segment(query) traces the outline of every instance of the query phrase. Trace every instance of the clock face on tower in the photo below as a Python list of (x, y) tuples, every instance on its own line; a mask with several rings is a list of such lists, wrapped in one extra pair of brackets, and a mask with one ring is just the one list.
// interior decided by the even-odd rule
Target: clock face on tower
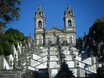
[(40, 20), (38, 23), (38, 28), (42, 28), (42, 22)]

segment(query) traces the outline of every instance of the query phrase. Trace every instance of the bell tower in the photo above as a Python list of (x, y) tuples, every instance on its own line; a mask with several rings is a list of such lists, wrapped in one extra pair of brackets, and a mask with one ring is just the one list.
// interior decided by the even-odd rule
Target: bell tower
[(76, 37), (75, 24), (75, 20), (74, 13), (71, 9), (70, 6), (68, 6), (64, 13), (64, 31), (66, 32), (68, 39), (67, 37), (67, 42), (70, 43), (75, 44), (76, 42)]
[(64, 30), (67, 31), (71, 31), (71, 30), (75, 31), (75, 22), (74, 13), (70, 8), (70, 6), (68, 6), (64, 13)]
[(44, 36), (45, 38), (44, 33), (45, 35), (45, 23), (46, 17), (45, 19), (44, 13), (40, 5), (36, 13), (35, 14), (35, 19), (34, 17), (35, 25), (35, 31), (34, 35), (35, 37), (35, 41), (37, 45), (42, 45), (46, 42), (43, 40), (45, 40)]

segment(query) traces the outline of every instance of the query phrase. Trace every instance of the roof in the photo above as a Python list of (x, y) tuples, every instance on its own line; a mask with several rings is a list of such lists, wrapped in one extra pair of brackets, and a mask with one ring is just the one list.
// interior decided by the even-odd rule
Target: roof
[(64, 31), (58, 28), (54, 27), (53, 28), (45, 32), (48, 33), (64, 33)]

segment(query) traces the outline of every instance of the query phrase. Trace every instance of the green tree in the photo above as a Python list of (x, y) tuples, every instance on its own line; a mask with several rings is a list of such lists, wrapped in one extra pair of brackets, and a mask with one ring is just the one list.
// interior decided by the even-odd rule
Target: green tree
[(7, 36), (8, 34), (13, 36), (14, 39), (18, 40), (22, 40), (24, 37), (23, 33), (22, 33), (19, 31), (15, 29), (12, 28), (8, 29), (5, 33)]
[(11, 28), (9, 29), (4, 33), (6, 34), (0, 34), (0, 55), (5, 55), (5, 56), (9, 55), (13, 53), (13, 50), (12, 45), (16, 45), (14, 46), (17, 47), (17, 43), (23, 43), (24, 37), (24, 35), (19, 31), (15, 29)]
[(56, 78), (63, 78), (67, 77), (65, 78), (71, 77), (75, 77), (72, 72), (73, 71), (69, 70), (68, 65), (64, 62), (63, 62), (60, 69), (55, 77)]
[(22, 33), (16, 29), (11, 28), (9, 29), (5, 32), (5, 36), (6, 34), (8, 36), (8, 40), (10, 43), (11, 41), (13, 45), (14, 44), (17, 48), (17, 41), (19, 44), (19, 42), (23, 43), (24, 37), (23, 33)]
[(4, 30), (3, 29), (6, 25), (6, 24), (15, 20), (18, 20), (20, 16), (19, 12), (20, 10), (19, 6), (20, 4), (20, 0), (0, 0), (0, 30)]
[(8, 39), (8, 42), (13, 43), (15, 41), (12, 35), (13, 34), (9, 34), (7, 35)]
[(99, 23), (94, 23), (90, 29), (89, 30), (88, 36), (89, 36), (94, 40), (97, 42), (101, 41), (102, 40), (103, 42), (104, 38), (104, 22), (97, 22)]
[(11, 44), (8, 43), (8, 41), (4, 41), (3, 43), (2, 41), (2, 45), (4, 52), (5, 57), (6, 56), (12, 54), (13, 53), (13, 49)]
[[(101, 40), (104, 44), (104, 22), (96, 22), (98, 23), (94, 23), (89, 30), (88, 36), (90, 37), (91, 41), (86, 43), (92, 46), (90, 47), (93, 52), (94, 57), (95, 56), (98, 56), (98, 45), (100, 41), (101, 43)], [(104, 46), (103, 48), (104, 45), (100, 47), (100, 50), (101, 54), (99, 54), (104, 56), (103, 49), (104, 51)], [(88, 40), (89, 40), (89, 39), (88, 38)]]
[(4, 51), (3, 52), (3, 48), (1, 44), (0, 45), (0, 55), (2, 55)]

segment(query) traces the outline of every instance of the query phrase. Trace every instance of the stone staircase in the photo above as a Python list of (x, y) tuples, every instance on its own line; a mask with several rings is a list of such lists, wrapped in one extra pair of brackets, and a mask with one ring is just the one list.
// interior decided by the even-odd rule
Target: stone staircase
[[(36, 47), (32, 50), (34, 51), (33, 53), (29, 55), (30, 60), (29, 64), (30, 63), (28, 67), (31, 67), (30, 70), (34, 70), (35, 68), (35, 70), (48, 68), (47, 64), (49, 64), (51, 73), (51, 76), (54, 77), (57, 73), (60, 67), (60, 61), (59, 57), (58, 50), (56, 47), (52, 46), (51, 46), (49, 51), (49, 55), (48, 52), (48, 47)], [(93, 64), (92, 66), (91, 62), (88, 62), (92, 60), (89, 58), (85, 60), (83, 60), (82, 62), (81, 57), (82, 56), (78, 55), (78, 51), (77, 49), (73, 47), (72, 47), (70, 50), (68, 46), (63, 46), (62, 48), (62, 52), (65, 56), (65, 58), (64, 58), (66, 62), (67, 63), (70, 70), (72, 70), (73, 73), (77, 78), (78, 76), (82, 77), (86, 77), (85, 76), (86, 71), (88, 73), (96, 73), (96, 63), (95, 65)], [(81, 73), (82, 72), (84, 73)]]
[[(16, 55), (17, 60), (19, 60), (20, 58), (23, 67), (24, 67), (23, 69), (27, 70), (31, 70), (33, 71), (41, 69), (45, 69), (48, 68), (48, 72), (50, 72), (50, 74), (51, 78), (54, 78), (55, 74), (56, 75), (60, 68), (60, 61), (59, 52), (57, 48), (57, 46), (50, 46), (50, 50), (48, 47), (49, 46), (42, 47), (36, 46), (32, 45), (34, 46), (31, 46), (27, 48), (21, 49), (24, 47), (19, 47), (19, 51), (17, 52), (15, 48), (14, 49), (15, 52), (14, 52)], [(93, 58), (94, 60), (92, 64), (92, 57), (86, 58), (88, 59), (82, 60), (82, 59), (81, 55), (78, 54), (78, 50), (74, 47), (62, 46), (62, 53), (64, 56), (64, 62), (65, 60), (69, 68), (73, 73), (75, 76), (76, 77), (85, 77), (85, 73), (89, 74), (94, 73), (96, 73), (96, 67), (97, 69), (96, 60), (94, 56)], [(22, 78), (18, 76), (18, 77), (16, 76), (21, 74), (17, 71), (19, 70), (13, 72), (13, 70), (12, 71), (6, 70), (8, 71), (0, 71), (1, 72), (3, 72), (0, 75), (1, 78), (8, 78), (7, 76), (8, 74), (9, 78)], [(14, 59), (13, 57), (15, 56), (12, 56), (12, 62)], [(22, 73), (25, 73), (20, 70), (19, 71)], [(11, 65), (7, 64), (8, 65), (7, 67)], [(98, 65), (101, 66), (101, 64)], [(22, 57), (17, 57), (20, 56)], [(2, 62), (1, 60), (0, 62)], [(11, 68), (13, 69), (13, 67)]]

